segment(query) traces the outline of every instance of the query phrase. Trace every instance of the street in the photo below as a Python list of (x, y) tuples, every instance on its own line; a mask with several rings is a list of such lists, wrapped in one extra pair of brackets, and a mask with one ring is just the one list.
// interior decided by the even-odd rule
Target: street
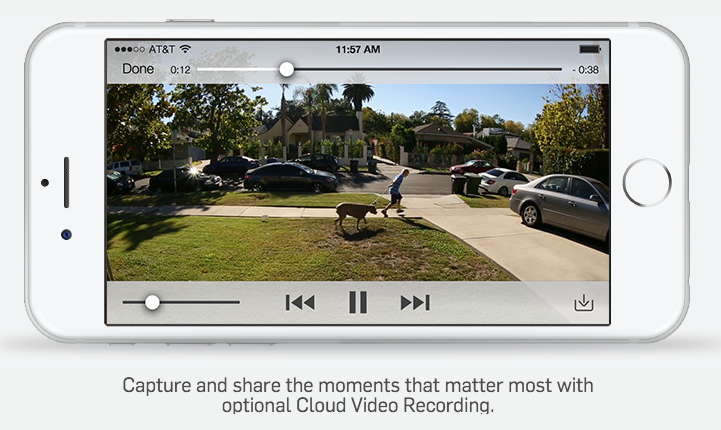
[[(405, 167), (378, 162), (378, 174), (371, 174), (367, 172), (360, 172), (355, 175), (344, 169), (338, 172), (337, 176), (339, 184), (337, 192), (367, 193), (382, 194), (387, 193), (389, 183)], [(404, 182), (401, 190), (403, 194), (425, 194), (442, 195), (449, 194), (451, 190), (451, 184), (450, 175), (425, 173), (415, 169), (411, 169), (411, 176)], [(223, 189), (229, 191), (246, 191), (242, 185), (242, 178), (235, 176), (223, 176)], [(141, 178), (136, 180), (134, 193), (146, 193), (150, 178)], [(204, 166), (208, 164), (208, 160), (203, 160), (196, 168), (201, 171)]]

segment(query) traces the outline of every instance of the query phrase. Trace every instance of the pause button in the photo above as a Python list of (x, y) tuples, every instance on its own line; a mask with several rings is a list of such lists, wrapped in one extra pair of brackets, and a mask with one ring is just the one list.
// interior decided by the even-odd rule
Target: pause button
[(364, 314), (367, 313), (367, 292), (365, 291), (355, 292), (357, 291), (351, 291), (349, 294), (349, 313), (353, 314), (358, 313)]

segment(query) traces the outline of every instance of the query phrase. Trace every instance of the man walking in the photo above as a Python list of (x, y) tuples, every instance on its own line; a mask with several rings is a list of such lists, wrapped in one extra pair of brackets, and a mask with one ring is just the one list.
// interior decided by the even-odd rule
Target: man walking
[(380, 212), (387, 218), (387, 210), (397, 203), (397, 212), (402, 212), (401, 206), (401, 202), (402, 196), (399, 190), (404, 178), (409, 175), (409, 169), (405, 168), (400, 174), (398, 174), (390, 184), (389, 190), (391, 197), (391, 202)]

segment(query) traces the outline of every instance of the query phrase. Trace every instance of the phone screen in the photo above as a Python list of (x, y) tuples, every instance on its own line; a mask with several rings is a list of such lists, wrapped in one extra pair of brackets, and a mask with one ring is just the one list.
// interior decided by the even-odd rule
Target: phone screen
[(367, 39), (106, 40), (106, 247), (105, 320), (106, 325), (381, 325), (570, 325), (610, 325), (610, 40)]

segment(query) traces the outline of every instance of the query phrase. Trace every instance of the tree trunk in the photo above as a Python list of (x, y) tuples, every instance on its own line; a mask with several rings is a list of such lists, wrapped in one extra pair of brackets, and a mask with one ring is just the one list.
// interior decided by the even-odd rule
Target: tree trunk
[(287, 129), (286, 120), (287, 113), (286, 112), (287, 108), (286, 107), (286, 101), (283, 93), (281, 104), (281, 120), (282, 132), (283, 144), (286, 149), (286, 153), (289, 153), (290, 149), (289, 146)]

